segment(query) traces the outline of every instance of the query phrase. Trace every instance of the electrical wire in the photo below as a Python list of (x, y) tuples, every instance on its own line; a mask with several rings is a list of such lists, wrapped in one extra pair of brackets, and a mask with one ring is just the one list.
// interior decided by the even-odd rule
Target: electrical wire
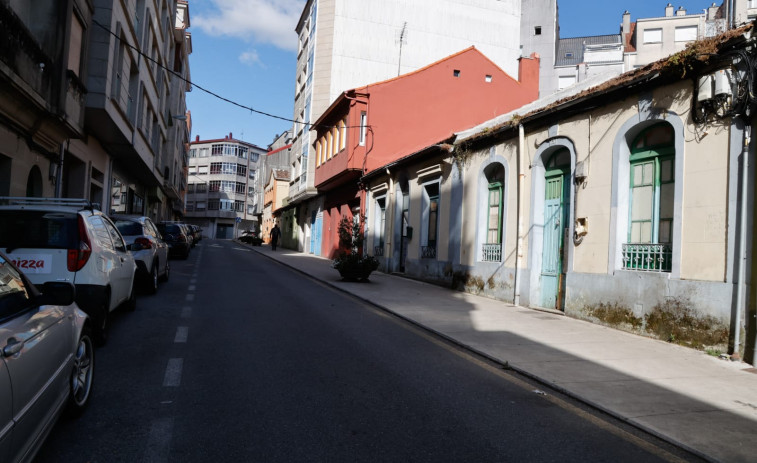
[[(337, 126), (317, 125), (308, 122), (299, 121), (270, 113), (253, 108), (224, 97), (187, 79), (180, 74), (166, 67), (159, 62), (143, 52), (137, 47), (127, 42), (117, 35), (107, 27), (96, 20), (92, 19), (93, 23), (114, 37), (121, 43), (130, 48), (146, 60), (151, 62), (186, 83), (210, 95), (227, 103), (260, 115), (296, 124), (300, 124), (308, 127), (312, 130), (317, 128), (330, 130)], [(345, 128), (362, 127), (360, 126), (345, 126)]]

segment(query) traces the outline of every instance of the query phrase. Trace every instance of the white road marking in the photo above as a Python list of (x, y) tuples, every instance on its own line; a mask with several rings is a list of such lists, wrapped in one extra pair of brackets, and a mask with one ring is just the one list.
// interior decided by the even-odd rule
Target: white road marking
[(177, 387), (180, 385), (183, 366), (183, 358), (171, 358), (168, 362), (165, 373), (163, 384), (164, 387)]
[(185, 306), (182, 308), (181, 317), (182, 318), (190, 318), (192, 313), (192, 307), (190, 306)]
[(188, 327), (184, 326), (178, 326), (177, 329), (174, 342), (177, 343), (185, 343), (187, 342), (188, 334)]
[(189, 302), (193, 301), (194, 299), (194, 294), (187, 294), (185, 298), (186, 301)]
[(190, 285), (189, 284), (188, 291), (195, 291), (196, 287), (195, 285)]

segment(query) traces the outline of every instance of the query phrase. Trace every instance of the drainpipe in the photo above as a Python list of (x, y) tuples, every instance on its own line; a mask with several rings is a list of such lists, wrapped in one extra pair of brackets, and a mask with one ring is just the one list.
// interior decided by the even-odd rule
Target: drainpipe
[(63, 184), (62, 186), (63, 178), (63, 170), (65, 150), (65, 146), (62, 141), (60, 148), (59, 158), (57, 162), (56, 180), (55, 189), (55, 198), (61, 198), (63, 191)]
[(393, 258), (392, 242), (394, 226), (393, 214), (394, 206), (394, 185), (393, 178), (388, 167), (385, 172), (389, 177), (389, 185), (386, 205), (385, 216), (391, 218), (391, 220), (385, 220), (385, 224), (388, 224), (388, 230), (384, 230), (386, 239), (385, 242), (385, 256), (386, 270), (391, 273), (391, 265)]
[(516, 210), (517, 222), (517, 242), (516, 246), (515, 279), (514, 285), (515, 291), (513, 305), (520, 305), (520, 284), (522, 277), (521, 271), (522, 249), (523, 236), (522, 235), (523, 226), (522, 221), (522, 206), (523, 186), (525, 174), (524, 171), (524, 164), (525, 138), (523, 125), (520, 123), (518, 127), (519, 139), (517, 165), (518, 174), (517, 193), (517, 206)]
[(742, 152), (742, 167), (740, 183), (740, 213), (739, 242), (738, 271), (737, 289), (736, 312), (734, 324), (733, 351), (731, 354), (732, 359), (740, 359), (740, 351), (739, 347), (741, 334), (743, 309), (745, 297), (745, 274), (747, 254), (746, 248), (747, 236), (747, 206), (746, 202), (747, 198), (748, 156), (748, 152), (751, 136), (751, 126), (745, 117), (744, 140)]

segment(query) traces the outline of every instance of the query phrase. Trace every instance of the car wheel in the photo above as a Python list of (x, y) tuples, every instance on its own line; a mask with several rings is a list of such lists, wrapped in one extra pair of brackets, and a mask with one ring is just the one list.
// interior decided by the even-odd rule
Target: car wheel
[(146, 282), (146, 289), (149, 294), (155, 294), (158, 289), (158, 264), (160, 264), (156, 261), (154, 261), (152, 267), (150, 274)]
[(123, 306), (126, 311), (131, 312), (135, 311), (136, 307), (136, 290), (135, 285), (136, 279), (136, 275), (135, 275), (130, 293), (129, 298), (125, 301)]
[(67, 411), (71, 416), (79, 416), (84, 410), (88, 404), (92, 389), (94, 373), (95, 355), (92, 339), (89, 328), (85, 327), (81, 333), (73, 360), (73, 368), (70, 380), (70, 387)]
[(92, 317), (95, 324), (94, 334), (95, 342), (99, 347), (103, 346), (107, 343), (108, 333), (108, 327), (109, 311), (108, 302), (110, 297), (107, 293), (105, 299)]
[(165, 270), (163, 276), (161, 277), (161, 281), (165, 282), (169, 280), (170, 272), (170, 265), (167, 261), (165, 265)]

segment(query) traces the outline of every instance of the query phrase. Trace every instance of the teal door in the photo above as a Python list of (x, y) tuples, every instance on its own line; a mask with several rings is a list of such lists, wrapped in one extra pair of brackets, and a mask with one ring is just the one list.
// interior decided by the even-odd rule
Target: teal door
[(543, 248), (541, 282), (541, 307), (562, 309), (557, 303), (562, 300), (563, 286), (562, 260), (565, 231), (568, 224), (568, 209), (567, 205), (569, 194), (567, 177), (562, 170), (547, 172), (546, 184), (544, 214)]
[(321, 256), (322, 236), (322, 214), (319, 213), (316, 218), (315, 224), (311, 232), (314, 236), (313, 250), (313, 254), (317, 256)]
[(310, 225), (310, 243), (309, 252), (314, 255), (315, 249), (315, 227), (316, 221), (317, 211), (312, 211)]

